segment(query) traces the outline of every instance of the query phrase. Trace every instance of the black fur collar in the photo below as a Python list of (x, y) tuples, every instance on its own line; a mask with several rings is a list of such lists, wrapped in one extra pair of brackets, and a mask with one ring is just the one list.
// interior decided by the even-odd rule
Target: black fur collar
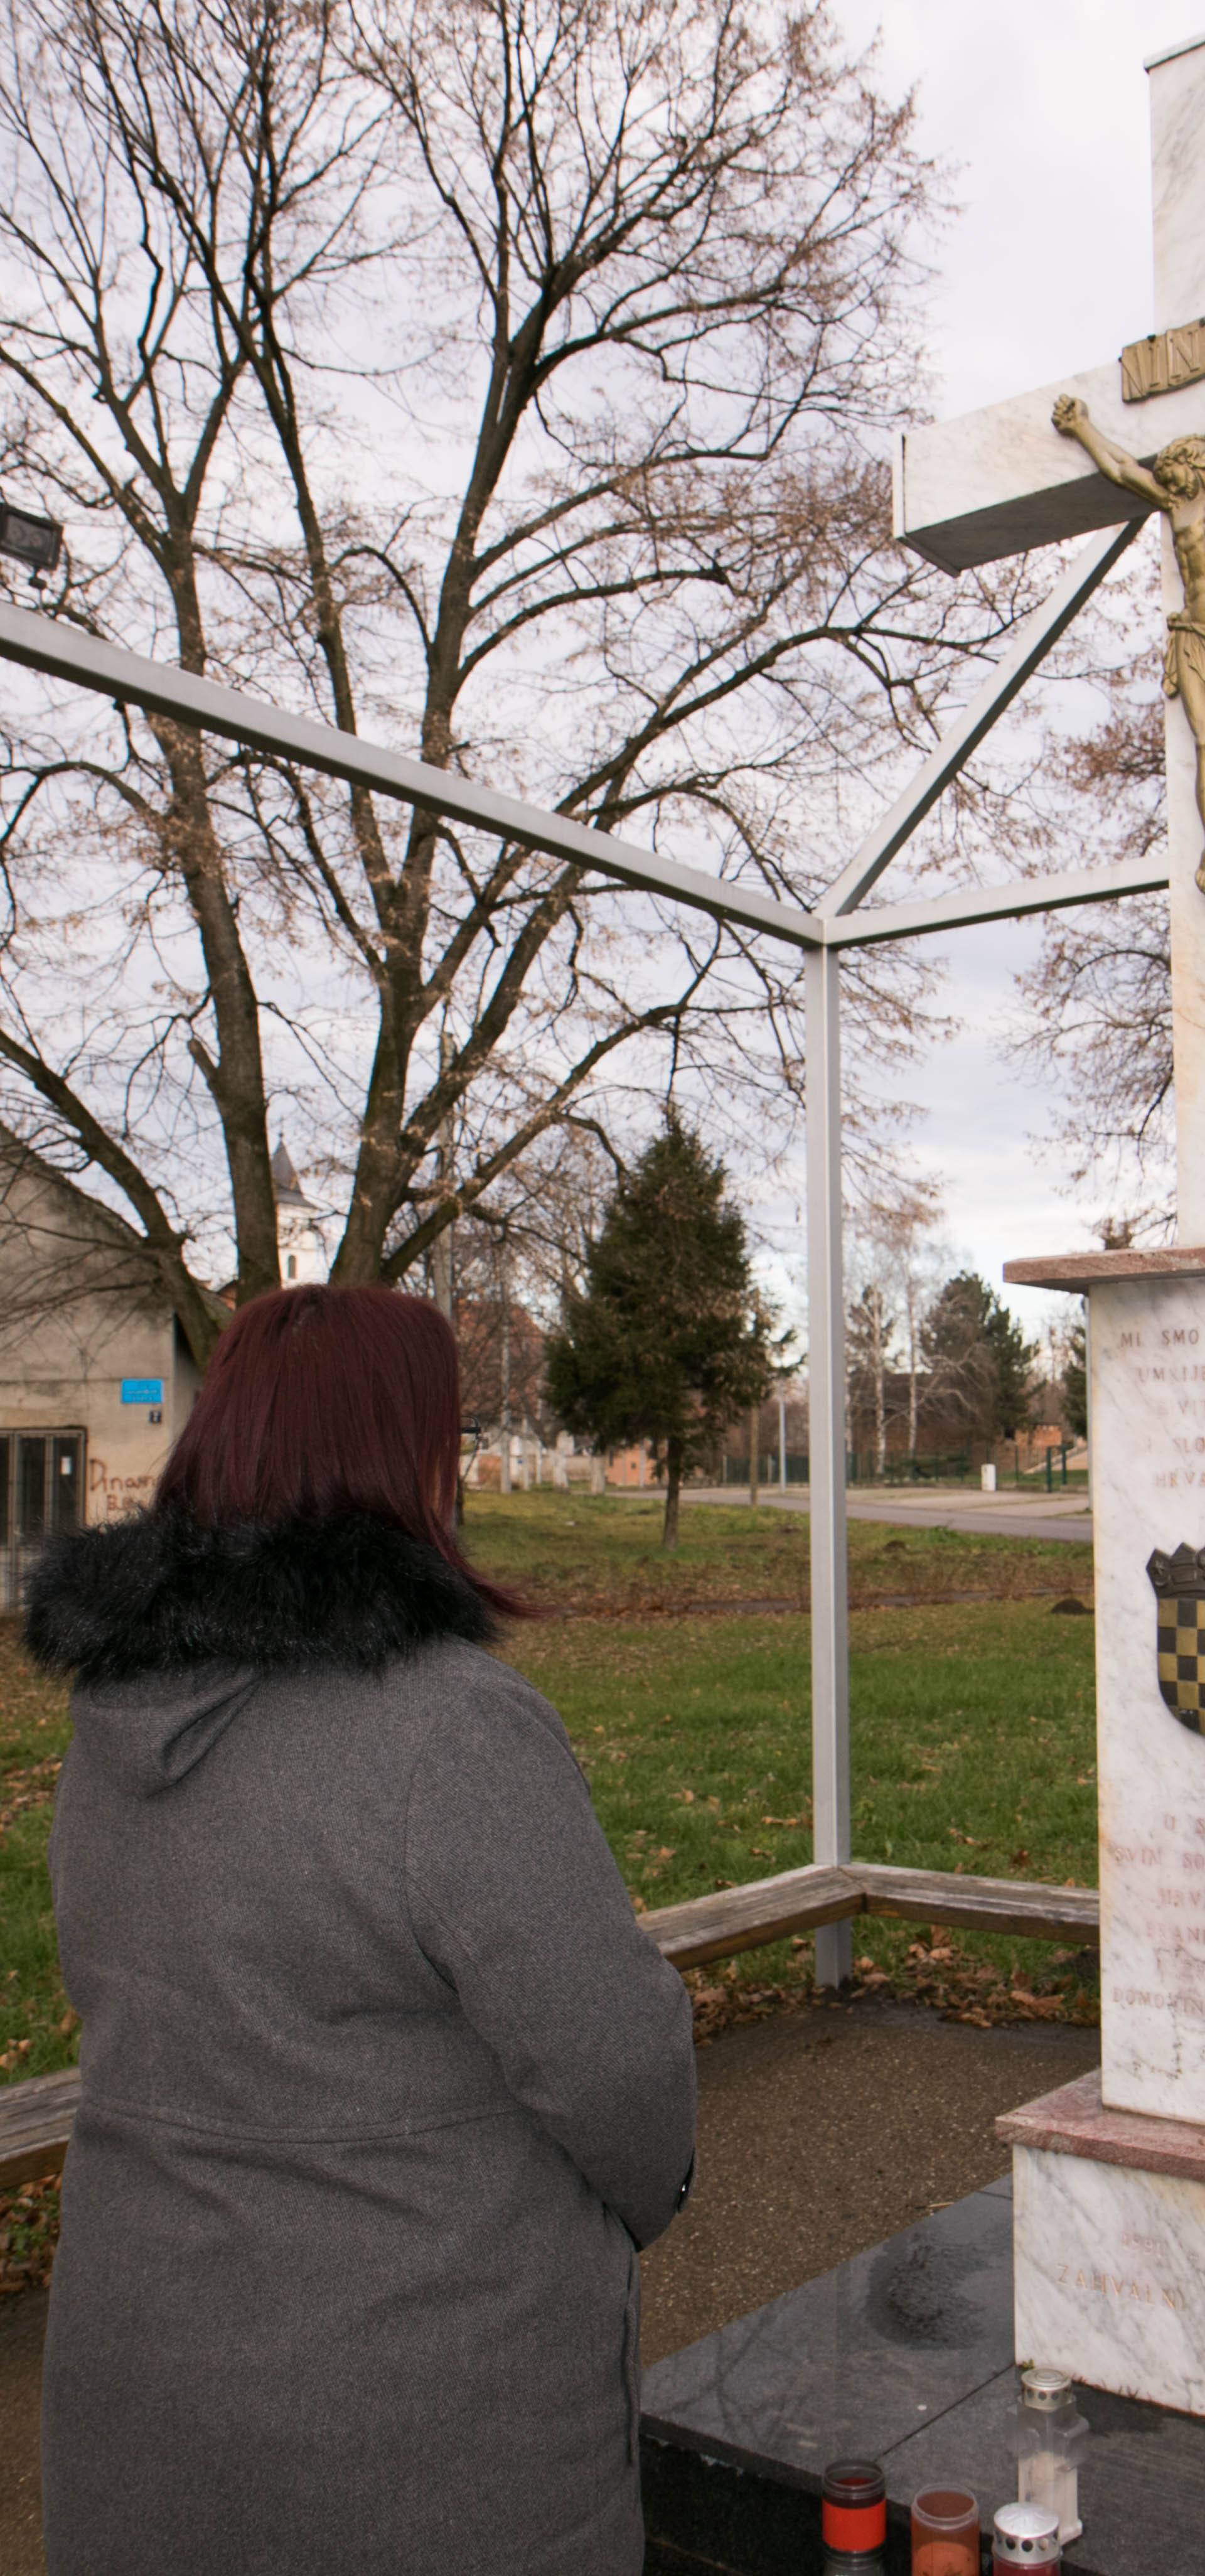
[(433, 1550), (368, 1514), (204, 1530), (177, 1509), (154, 1511), (53, 1540), (41, 1556), (30, 1589), (25, 1638), (37, 1662), (53, 1670), (77, 1670), (84, 1681), (112, 1681), (219, 1660), (261, 1666), (337, 1664), (371, 1670), (440, 1636), (484, 1644), (496, 1634), (493, 1616), (470, 1582)]

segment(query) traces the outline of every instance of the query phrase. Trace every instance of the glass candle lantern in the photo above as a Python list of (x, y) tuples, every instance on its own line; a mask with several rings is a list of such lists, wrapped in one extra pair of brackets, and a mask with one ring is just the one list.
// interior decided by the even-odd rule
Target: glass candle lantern
[(912, 2576), (980, 2576), (980, 2526), (977, 2500), (967, 2490), (933, 2488), (922, 2491), (914, 2498), (911, 2511)]
[(994, 2519), (992, 2576), (1015, 2576), (1015, 2570), (1026, 2569), (1029, 2576), (1060, 2576), (1062, 2553), (1056, 2516), (1041, 2506), (1019, 2502), (1002, 2507)]
[(1078, 2482), (1082, 2451), (1090, 2428), (1076, 2409), (1071, 2379), (1065, 2373), (1049, 2368), (1028, 2368), (1021, 2373), (1021, 2393), (1016, 2406), (1014, 2442), (1018, 2464), (1018, 2496), (1021, 2501), (1039, 2505), (1058, 2515), (1060, 2544), (1067, 2546), (1083, 2529), (1078, 2503)]
[(886, 2494), (884, 2473), (877, 2463), (845, 2459), (828, 2466), (822, 2480), (822, 2530), (825, 2576), (882, 2576), (886, 2535)]

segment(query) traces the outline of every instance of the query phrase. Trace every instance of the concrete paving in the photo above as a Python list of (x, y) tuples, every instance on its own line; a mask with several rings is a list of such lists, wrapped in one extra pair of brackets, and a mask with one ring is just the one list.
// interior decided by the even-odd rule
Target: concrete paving
[(945, 2022), (929, 2008), (865, 1997), (854, 2003), (805, 2007), (731, 2029), (697, 2051), (699, 2105), (696, 2183), (688, 2205), (664, 2236), (642, 2255), (642, 2360), (647, 2365), (845, 2261), (920, 2218), (1009, 2172), (1010, 2156), (994, 2135), (995, 2115), (1071, 2080), (1099, 2062), (1100, 2030), (1042, 2023), (981, 2029)]
[[(1091, 1542), (1093, 1531), (1091, 1508), (1084, 1493), (1069, 1489), (1054, 1494), (999, 1491), (992, 1496), (970, 1488), (911, 1487), (876, 1490), (855, 1489), (847, 1498), (848, 1518), (919, 1527), (945, 1527), (952, 1531), (1054, 1540)], [(748, 1488), (735, 1486), (683, 1489), (682, 1504), (748, 1506)], [(804, 1486), (768, 1487), (759, 1488), (759, 1505), (807, 1513), (810, 1509), (810, 1490)]]

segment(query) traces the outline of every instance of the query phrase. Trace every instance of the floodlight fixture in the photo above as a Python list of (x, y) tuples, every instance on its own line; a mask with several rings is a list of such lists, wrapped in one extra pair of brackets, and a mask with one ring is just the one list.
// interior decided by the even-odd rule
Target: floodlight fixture
[(30, 581), (39, 588), (45, 575), (54, 571), (60, 558), (64, 530), (61, 523), (54, 519), (17, 508), (0, 498), (0, 552), (29, 566)]

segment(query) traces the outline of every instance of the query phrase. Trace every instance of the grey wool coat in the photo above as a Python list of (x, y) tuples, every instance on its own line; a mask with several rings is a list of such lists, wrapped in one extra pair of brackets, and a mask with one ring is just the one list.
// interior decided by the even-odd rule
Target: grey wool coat
[(477, 1592), (434, 1554), (370, 1518), (204, 1533), (176, 1511), (56, 1541), (37, 1575), (27, 1633), (42, 1662), (77, 1670), (73, 1740), (58, 1783), (49, 1863), (66, 1988), (82, 2018), (81, 2101), (64, 2176), (62, 2232), (50, 2294), (43, 2405), (43, 2513), (49, 2576), (638, 2576), (644, 2558), (638, 2458), (639, 2249), (667, 2229), (693, 2175), (695, 2084), (689, 1995), (638, 1925), (561, 1720), (540, 1695), (483, 1649), (490, 1626)]

